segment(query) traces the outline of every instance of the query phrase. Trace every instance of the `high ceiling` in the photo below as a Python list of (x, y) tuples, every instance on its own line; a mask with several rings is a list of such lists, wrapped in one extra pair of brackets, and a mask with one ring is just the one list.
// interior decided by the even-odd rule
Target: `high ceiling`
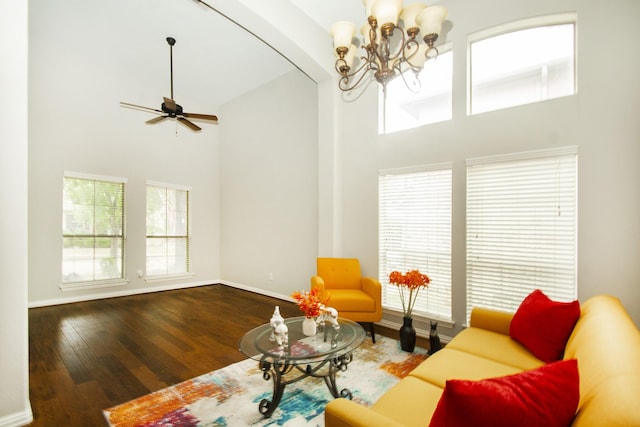
[[(173, 50), (174, 72), (174, 98), (191, 112), (208, 113), (232, 99), (298, 67), (315, 80), (314, 72), (307, 73), (304, 56), (313, 57), (315, 64), (330, 71), (334, 68), (328, 29), (337, 20), (351, 20), (359, 24), (364, 21), (364, 8), (360, 0), (202, 0), (222, 13), (212, 10), (197, 0), (30, 0), (30, 51), (39, 56), (37, 63), (45, 62), (55, 67), (85, 71), (79, 76), (92, 78), (92, 83), (117, 93), (121, 100), (158, 108), (162, 97), (170, 95), (169, 50), (165, 37), (170, 36), (177, 40)], [(274, 28), (264, 24), (270, 20), (266, 12), (272, 12), (277, 22)], [(315, 48), (303, 39), (304, 34), (316, 42)], [(82, 89), (82, 79), (78, 79), (78, 89)], [(245, 29), (258, 34), (262, 41)]]

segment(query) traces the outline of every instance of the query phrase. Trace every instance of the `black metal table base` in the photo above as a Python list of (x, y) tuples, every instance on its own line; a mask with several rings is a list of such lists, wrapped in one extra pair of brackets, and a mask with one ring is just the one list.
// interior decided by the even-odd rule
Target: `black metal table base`
[[(263, 373), (263, 378), (268, 381), (273, 380), (273, 394), (271, 400), (263, 399), (259, 404), (259, 410), (266, 418), (270, 417), (279, 405), (286, 386), (308, 377), (322, 378), (334, 398), (343, 397), (351, 399), (353, 394), (347, 389), (338, 390), (336, 382), (336, 373), (339, 371), (346, 371), (353, 357), (351, 352), (334, 358), (330, 358), (317, 362), (310, 362), (302, 364), (293, 363), (286, 360), (280, 361), (266, 355), (261, 358), (259, 366)], [(285, 375), (293, 372), (298, 375), (289, 379), (284, 379)], [(322, 369), (327, 365), (328, 369)]]

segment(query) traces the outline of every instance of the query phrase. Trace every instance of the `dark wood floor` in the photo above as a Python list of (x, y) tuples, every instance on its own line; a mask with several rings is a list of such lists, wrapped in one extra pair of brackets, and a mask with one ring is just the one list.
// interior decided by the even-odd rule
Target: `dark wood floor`
[[(102, 413), (104, 409), (205, 373), (245, 359), (238, 349), (239, 340), (246, 331), (268, 321), (276, 304), (285, 318), (301, 315), (299, 309), (292, 303), (221, 285), (211, 285), (202, 287), (39, 308), (29, 309), (30, 387), (30, 399), (34, 416), (33, 426), (106, 426)], [(376, 327), (376, 332), (397, 338), (397, 332)]]

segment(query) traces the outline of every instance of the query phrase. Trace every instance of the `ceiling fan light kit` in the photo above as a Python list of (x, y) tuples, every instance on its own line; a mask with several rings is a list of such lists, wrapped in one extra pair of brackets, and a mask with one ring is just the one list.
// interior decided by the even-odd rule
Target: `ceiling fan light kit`
[(201, 128), (188, 119), (205, 120), (217, 124), (218, 120), (216, 115), (183, 112), (183, 107), (175, 102), (173, 94), (173, 47), (177, 41), (172, 37), (167, 37), (166, 40), (170, 48), (170, 98), (164, 97), (161, 105), (161, 109), (157, 109), (124, 102), (119, 103), (121, 106), (145, 110), (160, 114), (160, 115), (146, 121), (147, 124), (155, 124), (169, 118), (174, 119), (185, 126), (194, 131), (201, 131)]

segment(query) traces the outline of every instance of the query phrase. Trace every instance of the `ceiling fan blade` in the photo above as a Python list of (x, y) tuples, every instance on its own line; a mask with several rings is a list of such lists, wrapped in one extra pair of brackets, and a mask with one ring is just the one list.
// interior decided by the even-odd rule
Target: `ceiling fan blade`
[(177, 111), (176, 110), (176, 104), (174, 100), (166, 97), (163, 97), (165, 107), (169, 110), (173, 112)]
[(182, 115), (185, 117), (196, 119), (209, 120), (217, 122), (219, 118), (215, 115), (200, 114), (194, 113), (187, 113), (183, 112)]
[(165, 119), (169, 117), (167, 116), (158, 116), (146, 121), (145, 123), (150, 124), (154, 124), (164, 120)]
[(148, 111), (152, 111), (156, 112), (163, 113), (163, 111), (156, 109), (148, 107), (138, 105), (124, 102), (120, 102), (120, 105), (124, 107), (139, 109), (145, 110)]
[(177, 120), (184, 125), (190, 128), (191, 130), (195, 131), (199, 131), (202, 129), (201, 128), (190, 121), (183, 117), (178, 117)]

